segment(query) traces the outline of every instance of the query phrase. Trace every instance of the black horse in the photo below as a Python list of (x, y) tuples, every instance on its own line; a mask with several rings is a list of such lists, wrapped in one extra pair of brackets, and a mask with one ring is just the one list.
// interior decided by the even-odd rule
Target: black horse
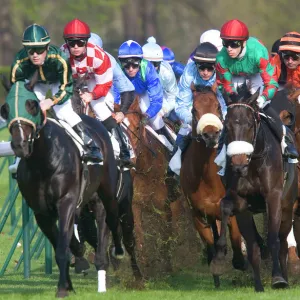
[(249, 262), (253, 266), (255, 291), (264, 291), (260, 276), (260, 252), (257, 240), (258, 234), (253, 218), (253, 213), (266, 211), (268, 218), (268, 246), (271, 253), (273, 265), (272, 272), (272, 288), (283, 288), (288, 286), (286, 258), (287, 260), (287, 243), (286, 239), (291, 229), (293, 204), (297, 197), (297, 175), (296, 164), (289, 164), (282, 159), (281, 145), (260, 114), (255, 101), (259, 95), (258, 90), (254, 95), (250, 95), (245, 83), (240, 90), (236, 100), (228, 99), (228, 111), (225, 122), (227, 154), (226, 181), (226, 195), (221, 201), (222, 220), (220, 238), (217, 244), (217, 253), (211, 266), (212, 274), (221, 274), (224, 270), (222, 265), (226, 251), (226, 227), (229, 216), (235, 214), (241, 232), (246, 241)]
[[(56, 260), (60, 271), (57, 295), (59, 297), (65, 297), (73, 288), (69, 273), (69, 248), (73, 248), (76, 242), (73, 230), (75, 211), (77, 206), (83, 207), (91, 198), (96, 191), (106, 209), (106, 222), (112, 233), (115, 246), (115, 256), (120, 258), (125, 254), (121, 242), (121, 232), (116, 195), (118, 172), (109, 135), (103, 125), (95, 119), (82, 115), (82, 120), (92, 134), (92, 137), (102, 151), (104, 158), (103, 165), (83, 165), (79, 151), (72, 140), (63, 128), (51, 121), (44, 122), (44, 118), (37, 101), (30, 99), (37, 99), (32, 92), (32, 97), (17, 105), (23, 105), (30, 116), (40, 116), (41, 122), (35, 126), (23, 119), (15, 119), (8, 125), (12, 138), (12, 148), (17, 156), (22, 158), (17, 171), (17, 179), (20, 190), (27, 203), (34, 212), (37, 223), (54, 247)], [(1, 108), (1, 116), (7, 119), (12, 108), (6, 102)], [(96, 255), (96, 269), (100, 271), (102, 266), (97, 264), (103, 254), (99, 240)], [(87, 176), (87, 184), (81, 197), (81, 184), (84, 176)], [(98, 239), (101, 239), (101, 229), (98, 227)], [(58, 219), (58, 228), (56, 224)]]

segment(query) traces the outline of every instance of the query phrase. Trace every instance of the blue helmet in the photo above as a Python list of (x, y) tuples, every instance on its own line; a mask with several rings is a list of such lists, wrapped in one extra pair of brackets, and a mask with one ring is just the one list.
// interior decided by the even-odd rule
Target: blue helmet
[(163, 57), (164, 61), (166, 61), (171, 64), (174, 63), (175, 59), (175, 55), (173, 51), (169, 48), (167, 47), (163, 47)]
[(93, 44), (99, 46), (97, 47), (103, 48), (103, 42), (100, 36), (94, 33), (91, 33), (91, 35), (88, 41), (89, 42)]
[(118, 54), (118, 58), (126, 58), (133, 57), (142, 58), (143, 56), (143, 51), (141, 46), (136, 42), (132, 40), (129, 40), (125, 42), (119, 47)]

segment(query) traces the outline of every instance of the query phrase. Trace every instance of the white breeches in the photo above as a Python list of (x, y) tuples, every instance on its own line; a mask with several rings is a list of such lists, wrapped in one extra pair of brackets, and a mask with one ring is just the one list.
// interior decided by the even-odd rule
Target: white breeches
[(261, 77), (259, 73), (257, 74), (245, 76), (232, 76), (232, 82), (236, 90), (238, 86), (242, 85), (245, 81), (246, 79), (246, 83), (249, 88), (251, 94), (254, 94), (259, 88), (260, 90), (260, 94), (262, 94), (264, 86), (264, 84)]
[[(63, 104), (57, 104), (53, 106), (53, 108), (56, 114), (57, 118), (62, 120), (66, 122), (72, 127), (76, 125), (80, 122), (82, 121), (78, 114), (73, 110), (72, 106), (71, 99), (66, 100)], [(51, 90), (52, 94), (52, 95), (56, 94), (59, 89), (60, 83), (50, 84), (37, 83), (34, 87), (34, 92), (39, 100), (41, 101), (45, 99), (48, 91)]]
[(11, 147), (11, 142), (0, 142), (0, 157), (2, 157), (14, 155), (14, 153)]
[[(163, 109), (161, 109), (154, 117), (150, 119), (150, 125), (154, 130), (158, 130), (162, 128), (165, 125), (162, 117), (164, 116)], [(150, 102), (147, 92), (139, 97), (139, 105), (142, 112), (143, 113), (145, 113), (149, 107), (150, 106)]]

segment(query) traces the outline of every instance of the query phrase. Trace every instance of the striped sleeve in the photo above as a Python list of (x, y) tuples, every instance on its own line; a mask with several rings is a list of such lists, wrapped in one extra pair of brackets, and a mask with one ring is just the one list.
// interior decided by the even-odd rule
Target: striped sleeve
[[(95, 52), (95, 56), (93, 57), (86, 57), (89, 59), (93, 59), (94, 76), (95, 76), (96, 85), (93, 91), (92, 90), (93, 98), (94, 100), (107, 95), (108, 92), (112, 86), (113, 77), (113, 73), (110, 60), (107, 54), (103, 51), (101, 52), (96, 50)], [(89, 66), (89, 61), (88, 64)]]

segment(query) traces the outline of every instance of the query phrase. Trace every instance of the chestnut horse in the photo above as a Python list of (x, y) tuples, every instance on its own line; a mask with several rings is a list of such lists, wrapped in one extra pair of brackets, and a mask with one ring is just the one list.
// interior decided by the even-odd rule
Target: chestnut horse
[[(170, 247), (172, 243), (172, 236), (174, 227), (178, 225), (178, 217), (184, 215), (183, 201), (176, 201), (181, 195), (178, 182), (172, 177), (167, 174), (168, 163), (171, 157), (169, 150), (153, 135), (147, 130), (143, 122), (143, 117), (139, 107), (138, 98), (136, 98), (126, 115), (128, 129), (127, 129), (136, 157), (136, 171), (134, 172), (134, 194), (133, 207), (135, 226), (135, 235), (140, 255), (141, 265), (144, 269), (143, 274), (150, 276), (164, 272), (168, 272), (172, 269), (171, 262)], [(187, 235), (194, 232), (190, 230)], [(190, 228), (189, 224), (185, 229)]]
[[(221, 216), (220, 206), (220, 202), (225, 193), (225, 189), (218, 173), (218, 168), (214, 161), (216, 154), (216, 148), (223, 125), (220, 119), (222, 116), (218, 99), (215, 92), (216, 86), (212, 87), (207, 87), (195, 86), (193, 90), (193, 105), (192, 112), (193, 116), (192, 123), (192, 141), (184, 153), (180, 175), (181, 184), (184, 194), (192, 209), (195, 226), (198, 231), (200, 236), (207, 246), (207, 256), (208, 264), (210, 264), (215, 254), (215, 243), (218, 238), (218, 233), (216, 225), (216, 220), (220, 220)], [(245, 270), (246, 265), (241, 248), (241, 236), (236, 221), (235, 217), (231, 217), (228, 224), (233, 251), (233, 266), (237, 269)], [(216, 287), (220, 286), (219, 277), (220, 276), (213, 276)]]
[(270, 250), (273, 264), (272, 271), (272, 288), (284, 288), (288, 286), (287, 269), (287, 238), (292, 225), (293, 204), (297, 197), (297, 173), (295, 164), (291, 164), (282, 159), (282, 152), (280, 143), (259, 113), (256, 101), (259, 95), (259, 89), (254, 95), (250, 94), (245, 84), (238, 89), (239, 93), (233, 103), (232, 99), (227, 99), (228, 110), (225, 121), (227, 154), (226, 179), (226, 195), (221, 201), (221, 211), (222, 217), (220, 237), (217, 244), (217, 252), (212, 264), (212, 272), (216, 275), (221, 273), (221, 266), (224, 262), (226, 251), (226, 227), (229, 216), (235, 214), (241, 232), (247, 244), (248, 259), (253, 268), (254, 278), (254, 286), (256, 291), (264, 291), (260, 276), (260, 262), (259, 247), (257, 241), (257, 230), (253, 218), (253, 213), (266, 211), (268, 218), (268, 246)]

